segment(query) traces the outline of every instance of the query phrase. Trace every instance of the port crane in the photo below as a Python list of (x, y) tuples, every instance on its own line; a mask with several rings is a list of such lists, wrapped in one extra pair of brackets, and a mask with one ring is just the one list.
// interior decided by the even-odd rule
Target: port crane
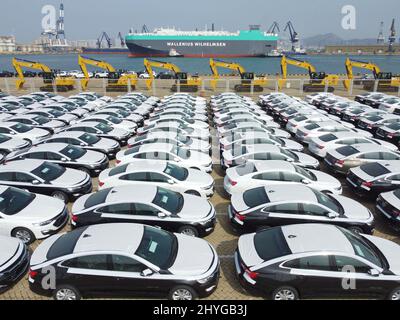
[(158, 61), (156, 60), (144, 59), (144, 66), (146, 71), (149, 76), (149, 78), (145, 80), (147, 88), (150, 90), (152, 86), (154, 79), (153, 67), (171, 71), (173, 72), (176, 80), (174, 85), (171, 87), (171, 91), (176, 92), (178, 91), (178, 83), (180, 91), (185, 92), (197, 92), (199, 88), (202, 84), (201, 78), (193, 76), (189, 76), (187, 72), (182, 72), (179, 67), (174, 64), (167, 62)]
[(291, 21), (288, 21), (284, 29), (284, 31), (289, 31), (290, 39), (292, 46), (292, 52), (296, 52), (296, 45), (299, 41), (299, 37), (297, 32), (295, 30), (293, 25)]
[(121, 47), (125, 47), (126, 44), (121, 32), (118, 33), (118, 38), (120, 41)]
[(97, 47), (100, 49), (102, 45), (104, 39), (106, 41), (108, 49), (112, 47), (112, 43), (111, 39), (106, 32), (102, 32), (102, 33), (97, 40)]
[(267, 33), (273, 34), (277, 34), (275, 33), (280, 32), (279, 24), (275, 21), (273, 23), (267, 31)]
[(309, 74), (310, 78), (310, 82), (303, 85), (303, 90), (306, 92), (321, 92), (325, 91), (326, 86), (329, 93), (334, 91), (334, 86), (337, 86), (339, 82), (339, 76), (332, 74), (328, 74), (324, 72), (317, 72), (316, 68), (312, 64), (308, 62), (296, 59), (283, 56), (281, 60), (281, 66), (282, 78), (278, 80), (278, 85), (280, 89), (286, 84), (287, 78), (287, 66), (290, 65), (307, 70)]
[(389, 47), (388, 49), (389, 53), (393, 53), (394, 51), (394, 44), (396, 40), (395, 20), (396, 19), (393, 19), (391, 25), (389, 38), (388, 39), (389, 43)]
[(241, 83), (234, 86), (234, 90), (237, 92), (250, 92), (252, 86), (254, 92), (262, 92), (263, 90), (262, 86), (266, 85), (268, 81), (266, 77), (256, 77), (254, 72), (246, 72), (245, 68), (238, 63), (221, 61), (222, 60), (217, 60), (210, 58), (210, 67), (213, 75), (213, 79), (211, 81), (211, 85), (214, 91), (216, 89), (217, 83), (220, 76), (217, 68), (224, 68), (236, 71), (239, 73), (241, 79)]
[[(367, 80), (363, 80), (362, 82), (364, 85), (364, 89), (372, 91), (375, 85), (375, 80), (378, 80), (378, 90), (388, 92), (395, 92), (399, 90), (400, 84), (400, 77), (394, 77), (391, 72), (381, 72), (381, 70), (376, 64), (369, 62), (360, 61), (347, 58), (345, 64), (346, 71), (347, 75), (347, 79), (343, 81), (343, 84), (346, 89), (349, 89), (351, 81), (354, 80), (353, 68), (357, 68), (372, 71), (374, 79), (371, 81)], [(355, 84), (362, 83), (358, 79)]]
[(121, 71), (117, 71), (112, 65), (107, 62), (85, 57), (78, 55), (78, 63), (84, 75), (84, 77), (81, 81), (82, 90), (86, 90), (88, 85), (89, 79), (89, 74), (86, 66), (90, 65), (102, 69), (106, 70), (108, 73), (107, 80), (108, 78), (108, 83), (106, 87), (107, 92), (128, 92), (128, 86), (130, 85), (131, 90), (134, 90), (137, 82), (137, 74), (125, 74)]
[(48, 66), (38, 62), (35, 62), (22, 59), (18, 59), (14, 57), (12, 60), (12, 64), (18, 76), (16, 80), (16, 87), (18, 90), (22, 90), (25, 82), (24, 72), (23, 74), (23, 68), (38, 70), (42, 71), (42, 76), (44, 84), (40, 89), (41, 91), (52, 92), (54, 91), (54, 87), (58, 92), (65, 92), (73, 90), (75, 82), (75, 78), (69, 77), (57, 77), (55, 72)]

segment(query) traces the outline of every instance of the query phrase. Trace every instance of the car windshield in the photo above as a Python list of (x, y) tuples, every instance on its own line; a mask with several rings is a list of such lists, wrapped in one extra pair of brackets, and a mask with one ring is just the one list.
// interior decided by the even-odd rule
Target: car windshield
[(376, 122), (382, 120), (383, 118), (379, 116), (367, 116), (366, 119), (371, 122)]
[(170, 163), (167, 163), (164, 173), (165, 173), (171, 176), (180, 181), (185, 181), (188, 175), (188, 169), (180, 167)]
[(310, 171), (304, 169), (298, 166), (294, 166), (296, 172), (308, 179), (314, 181), (318, 180), (317, 179), (315, 175)]
[(175, 192), (162, 188), (158, 187), (160, 188), (157, 188), (157, 194), (156, 194), (154, 199), (153, 199), (152, 203), (164, 209), (172, 214), (176, 214), (180, 212), (181, 211), (184, 204), (184, 199), (182, 195), (176, 192)]
[(33, 118), (34, 121), (41, 125), (49, 122), (49, 119), (46, 118), (41, 116), (36, 116), (38, 117)]
[(96, 128), (103, 132), (103, 133), (107, 133), (112, 131), (113, 129), (113, 128), (109, 126), (102, 123), (98, 123), (95, 127)]
[(12, 138), (7, 136), (6, 136), (2, 134), (0, 134), (0, 143), (3, 143), (10, 140)]
[(19, 123), (17, 124), (16, 124), (12, 126), (11, 125), (11, 129), (12, 129), (19, 133), (24, 133), (29, 131), (33, 129), (29, 126), (24, 124)]
[(308, 130), (312, 130), (321, 127), (317, 124), (315, 123), (307, 125), (304, 127), (304, 128)]
[(326, 134), (321, 136), (320, 135), (319, 139), (324, 142), (327, 142), (332, 141), (338, 138), (334, 135), (332, 134)]
[(48, 109), (48, 113), (49, 113), (54, 116), (57, 117), (59, 117), (65, 114), (66, 113), (53, 109), (49, 110)]
[(312, 189), (311, 189), (313, 193), (314, 193), (319, 204), (323, 205), (328, 208), (337, 213), (342, 213), (343, 211), (343, 209), (337, 200), (330, 196), (319, 191)]
[(101, 138), (96, 136), (97, 135), (89, 134), (84, 134), (80, 136), (79, 139), (85, 142), (90, 145), (92, 145), (100, 141)]
[(384, 261), (383, 263), (382, 255), (376, 247), (369, 241), (365, 238), (360, 235), (354, 233), (343, 228), (338, 227), (344, 235), (348, 240), (352, 246), (356, 255), (361, 257), (382, 268), (386, 267)]
[(52, 181), (60, 177), (66, 170), (65, 168), (56, 164), (51, 163), (47, 162), (43, 162), (40, 166), (35, 169), (31, 171), (31, 173), (45, 181)]
[(106, 202), (107, 197), (110, 192), (111, 192), (112, 188), (108, 188), (96, 192), (90, 195), (85, 202), (84, 205), (85, 208), (90, 208), (92, 207)]
[(80, 158), (87, 153), (87, 150), (72, 145), (68, 145), (68, 146), (61, 150), (60, 153), (64, 155), (73, 160)]
[(337, 152), (342, 155), (347, 157), (348, 156), (355, 154), (359, 152), (358, 150), (351, 146), (344, 146), (336, 149)]
[(140, 146), (137, 146), (130, 148), (125, 151), (124, 154), (124, 155), (128, 155), (133, 154), (139, 152), (140, 148)]
[(378, 163), (366, 163), (368, 164), (361, 165), (360, 168), (363, 171), (369, 175), (369, 176), (376, 177), (389, 173), (390, 173), (390, 170), (389, 170), (385, 167), (382, 165)]
[(119, 124), (124, 120), (122, 120), (118, 118), (113, 116), (109, 116), (107, 119), (111, 122), (115, 124)]
[(170, 268), (173, 264), (177, 254), (178, 248), (178, 243), (177, 239), (174, 234), (168, 232), (157, 228), (152, 227), (144, 226), (144, 232), (142, 240), (138, 248), (134, 254), (155, 265), (163, 270)]
[(184, 159), (188, 159), (190, 157), (191, 153), (191, 151), (186, 149), (180, 148), (176, 146), (173, 146), (172, 150), (171, 148), (171, 153), (172, 153), (179, 156), (180, 158)]
[(280, 148), (280, 152), (285, 155), (291, 158), (292, 159), (297, 160), (299, 159), (297, 155), (293, 152), (285, 149)]
[(303, 121), (307, 119), (307, 117), (302, 115), (303, 116), (297, 116), (294, 118), (293, 119), (294, 121), (299, 122)]
[(177, 137), (177, 140), (182, 143), (186, 143), (185, 144), (189, 142), (190, 142), (190, 137), (179, 134)]
[(245, 203), (249, 208), (253, 208), (266, 203), (270, 202), (270, 201), (264, 187), (258, 187), (252, 189), (246, 190), (243, 194), (243, 199)]
[(0, 194), (0, 212), (6, 215), (12, 215), (16, 214), (25, 208), (35, 199), (36, 195), (25, 191), (20, 189), (10, 187), (6, 189), (3, 193)]
[(392, 123), (386, 126), (390, 129), (393, 130), (400, 130), (400, 122), (396, 122)]
[(277, 227), (273, 228), (270, 228), (266, 230), (259, 232), (254, 235), (254, 243), (255, 249), (258, 255), (262, 260), (266, 261), (283, 256), (288, 255), (292, 253), (287, 243), (283, 233), (281, 227)]

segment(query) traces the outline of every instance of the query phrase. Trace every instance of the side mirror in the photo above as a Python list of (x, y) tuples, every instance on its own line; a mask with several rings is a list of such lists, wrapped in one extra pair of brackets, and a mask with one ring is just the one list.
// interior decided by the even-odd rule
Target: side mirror
[(174, 180), (170, 179), (168, 181), (167, 180), (168, 184), (172, 184), (170, 185), (175, 184)]
[(333, 219), (336, 218), (336, 214), (332, 213), (333, 212), (329, 212), (328, 211), (327, 216), (329, 219)]
[(40, 181), (36, 180), (33, 180), (32, 183), (33, 185), (37, 185), (40, 184)]
[(295, 161), (291, 158), (287, 158), (286, 161), (288, 162), (292, 162)]
[(158, 215), (159, 218), (165, 218), (167, 215), (163, 212), (159, 212)]
[(180, 158), (176, 157), (174, 159), (175, 162), (179, 162), (182, 160)]
[(374, 269), (370, 269), (369, 271), (368, 269), (368, 273), (371, 277), (372, 276), (376, 277), (380, 275), (380, 272), (378, 270)]
[(67, 159), (65, 158), (61, 158), (62, 163), (63, 162), (67, 162)]
[(301, 182), (304, 184), (310, 184), (310, 181), (307, 179), (303, 179)]
[(144, 270), (139, 274), (143, 277), (146, 277), (152, 275), (154, 272), (150, 269), (146, 269)]

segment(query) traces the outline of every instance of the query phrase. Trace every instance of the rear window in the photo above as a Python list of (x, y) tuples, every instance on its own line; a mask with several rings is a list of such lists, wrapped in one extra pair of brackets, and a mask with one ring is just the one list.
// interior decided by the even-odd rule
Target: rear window
[(382, 120), (383, 118), (379, 116), (370, 116), (366, 117), (366, 119), (372, 122), (376, 122)]
[(248, 207), (253, 208), (266, 203), (270, 202), (270, 201), (264, 187), (259, 187), (252, 189), (248, 190), (243, 193), (243, 199), (245, 203)]
[(257, 170), (254, 164), (254, 163), (249, 162), (242, 165), (237, 166), (236, 169), (237, 174), (241, 176), (251, 173), (256, 172)]
[(68, 255), (73, 253), (76, 244), (81, 235), (86, 231), (87, 227), (83, 227), (70, 232), (64, 234), (59, 237), (52, 245), (48, 251), (46, 257), (49, 261), (50, 260), (63, 256)]
[(307, 119), (307, 117), (303, 116), (298, 116), (293, 119), (298, 122), (303, 121)]
[(337, 149), (335, 150), (339, 153), (344, 156), (348, 156), (352, 155), (359, 152), (358, 151), (358, 150), (351, 146), (344, 146)]
[(393, 130), (400, 130), (400, 123), (398, 122), (397, 122), (387, 125), (387, 127)]
[(287, 243), (280, 226), (275, 228), (271, 228), (261, 232), (255, 234), (254, 241), (255, 249), (260, 258), (266, 261), (279, 257), (291, 254), (292, 253)]
[(89, 208), (105, 202), (106, 199), (108, 195), (112, 189), (110, 188), (102, 190), (101, 190), (95, 193), (88, 197), (84, 205), (85, 208)]
[(128, 162), (127, 164), (121, 165), (115, 167), (110, 170), (109, 175), (110, 177), (113, 176), (123, 173), (125, 173), (127, 168), (129, 164)]
[(332, 141), (338, 138), (335, 135), (331, 134), (327, 134), (322, 136), (319, 139), (322, 141), (327, 142)]
[(378, 163), (369, 163), (360, 166), (360, 169), (369, 175), (373, 177), (375, 177), (380, 176), (385, 174), (390, 173), (390, 170)]
[(308, 130), (312, 130), (320, 127), (319, 126), (319, 125), (315, 123), (314, 124), (310, 124), (304, 127), (304, 128)]

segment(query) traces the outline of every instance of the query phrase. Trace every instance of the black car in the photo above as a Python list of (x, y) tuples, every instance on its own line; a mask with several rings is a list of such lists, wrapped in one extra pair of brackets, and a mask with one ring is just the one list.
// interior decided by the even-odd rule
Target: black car
[(367, 298), (383, 298), (391, 300), (400, 300), (400, 272), (397, 266), (400, 255), (400, 246), (392, 241), (376, 237), (357, 234), (337, 226), (322, 224), (300, 224), (287, 226), (270, 228), (256, 233), (243, 235), (239, 238), (237, 250), (235, 254), (235, 268), (240, 284), (250, 292), (256, 295), (260, 295), (275, 300), (294, 300), (305, 298), (338, 298), (342, 299)]
[(394, 144), (399, 147), (400, 143), (400, 122), (395, 122), (381, 127), (377, 129), (375, 136), (380, 139), (385, 140)]
[(386, 220), (391, 227), (398, 232), (400, 232), (400, 188), (392, 191), (381, 193), (378, 197), (376, 201), (375, 211)]
[[(35, 250), (30, 261), (29, 284), (32, 291), (42, 295), (52, 296), (57, 300), (77, 300), (89, 296), (146, 296), (167, 297), (172, 300), (191, 300), (197, 297), (207, 297), (216, 289), (219, 278), (219, 258), (214, 248), (205, 240), (180, 234), (175, 234), (153, 227), (137, 224), (112, 223), (79, 228), (70, 232), (48, 238)], [(56, 288), (42, 287), (42, 280), (46, 273), (41, 271), (46, 267), (55, 267), (56, 282)]]

